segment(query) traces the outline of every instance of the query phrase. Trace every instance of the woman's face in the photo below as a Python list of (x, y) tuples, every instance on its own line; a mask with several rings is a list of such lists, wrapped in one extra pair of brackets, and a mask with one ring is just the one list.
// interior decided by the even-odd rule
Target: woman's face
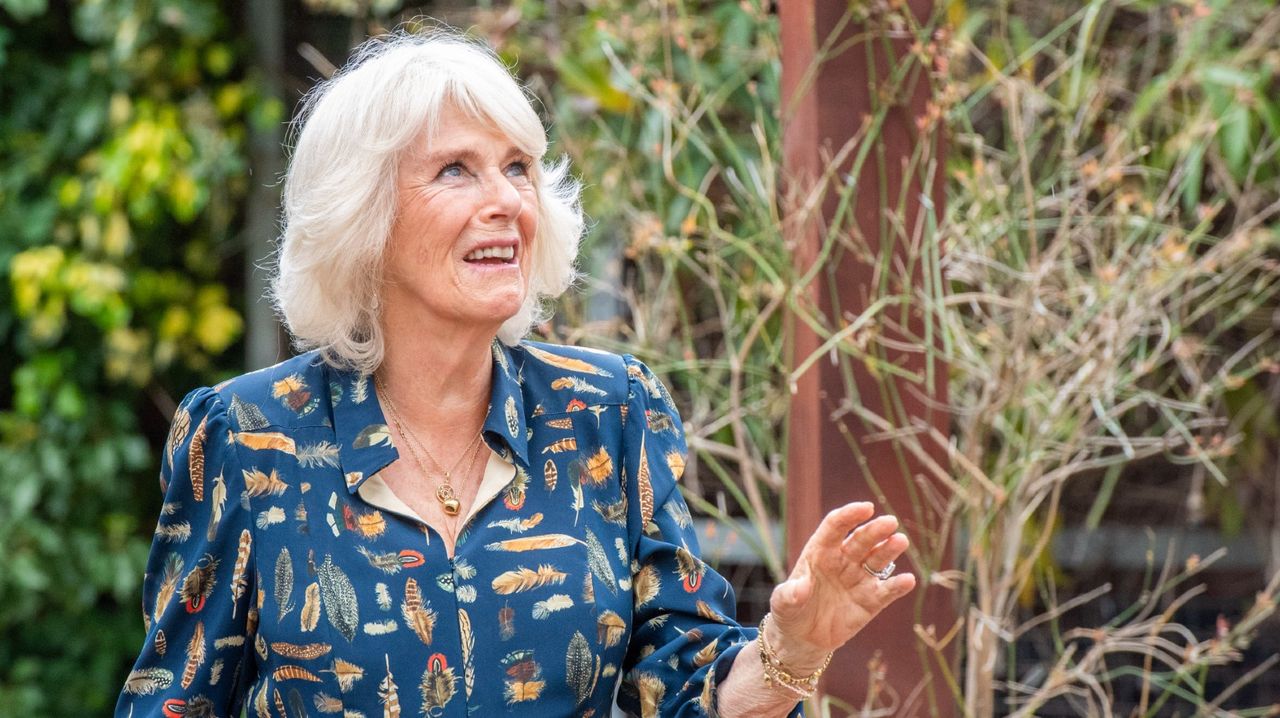
[(491, 326), (493, 333), (520, 309), (528, 289), (531, 247), (537, 232), (537, 197), (532, 177), (533, 160), (518, 149), (504, 134), (448, 105), (444, 108), (434, 139), (420, 141), (402, 160), (398, 175), (398, 206), (385, 264), (384, 317), (442, 329), (451, 326), (463, 329)]

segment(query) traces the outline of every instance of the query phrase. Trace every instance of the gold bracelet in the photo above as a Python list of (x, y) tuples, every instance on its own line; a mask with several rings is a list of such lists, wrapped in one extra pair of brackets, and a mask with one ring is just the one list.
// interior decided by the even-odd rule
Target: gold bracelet
[(828, 653), (819, 668), (809, 675), (798, 677), (788, 672), (766, 639), (766, 626), (771, 614), (766, 614), (759, 623), (758, 636), (759, 653), (765, 676), (766, 685), (777, 684), (801, 698), (808, 698), (816, 692), (819, 679), (832, 660), (833, 653)]

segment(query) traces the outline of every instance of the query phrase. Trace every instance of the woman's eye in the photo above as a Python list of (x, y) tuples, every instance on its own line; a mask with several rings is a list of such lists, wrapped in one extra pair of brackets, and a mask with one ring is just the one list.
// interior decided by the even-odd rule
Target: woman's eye
[(454, 162), (447, 165), (439, 171), (439, 177), (461, 177), (465, 169), (460, 162)]
[(516, 161), (507, 166), (507, 172), (508, 176), (512, 176), (523, 177), (528, 176), (529, 171), (528, 164), (523, 161)]

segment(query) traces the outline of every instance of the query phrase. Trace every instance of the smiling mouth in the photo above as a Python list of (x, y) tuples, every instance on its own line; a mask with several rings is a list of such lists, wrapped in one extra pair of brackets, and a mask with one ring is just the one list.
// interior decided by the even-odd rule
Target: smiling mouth
[(515, 248), (511, 246), (502, 246), (500, 247), (490, 247), (474, 250), (464, 257), (464, 261), (469, 263), (493, 265), (513, 264), (515, 257)]

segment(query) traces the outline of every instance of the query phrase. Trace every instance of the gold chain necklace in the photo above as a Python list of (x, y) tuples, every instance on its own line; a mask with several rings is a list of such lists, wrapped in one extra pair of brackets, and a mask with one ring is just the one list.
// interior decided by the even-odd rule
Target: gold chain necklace
[(443, 481), (437, 488), (435, 494), (445, 513), (452, 517), (458, 515), (460, 508), (460, 502), (457, 498), (451, 483), (453, 471), (470, 455), (471, 459), (466, 468), (466, 474), (470, 475), (478, 456), (481, 436), (478, 432), (476, 438), (451, 469), (445, 470), (443, 466), (429, 451), (426, 446), (404, 423), (381, 378), (375, 374), (375, 380), (380, 396), (385, 400), (392, 419), (399, 433), (406, 439), (406, 445), (422, 473), (426, 476), (430, 475), (418, 451), (419, 447), (443, 475)]

